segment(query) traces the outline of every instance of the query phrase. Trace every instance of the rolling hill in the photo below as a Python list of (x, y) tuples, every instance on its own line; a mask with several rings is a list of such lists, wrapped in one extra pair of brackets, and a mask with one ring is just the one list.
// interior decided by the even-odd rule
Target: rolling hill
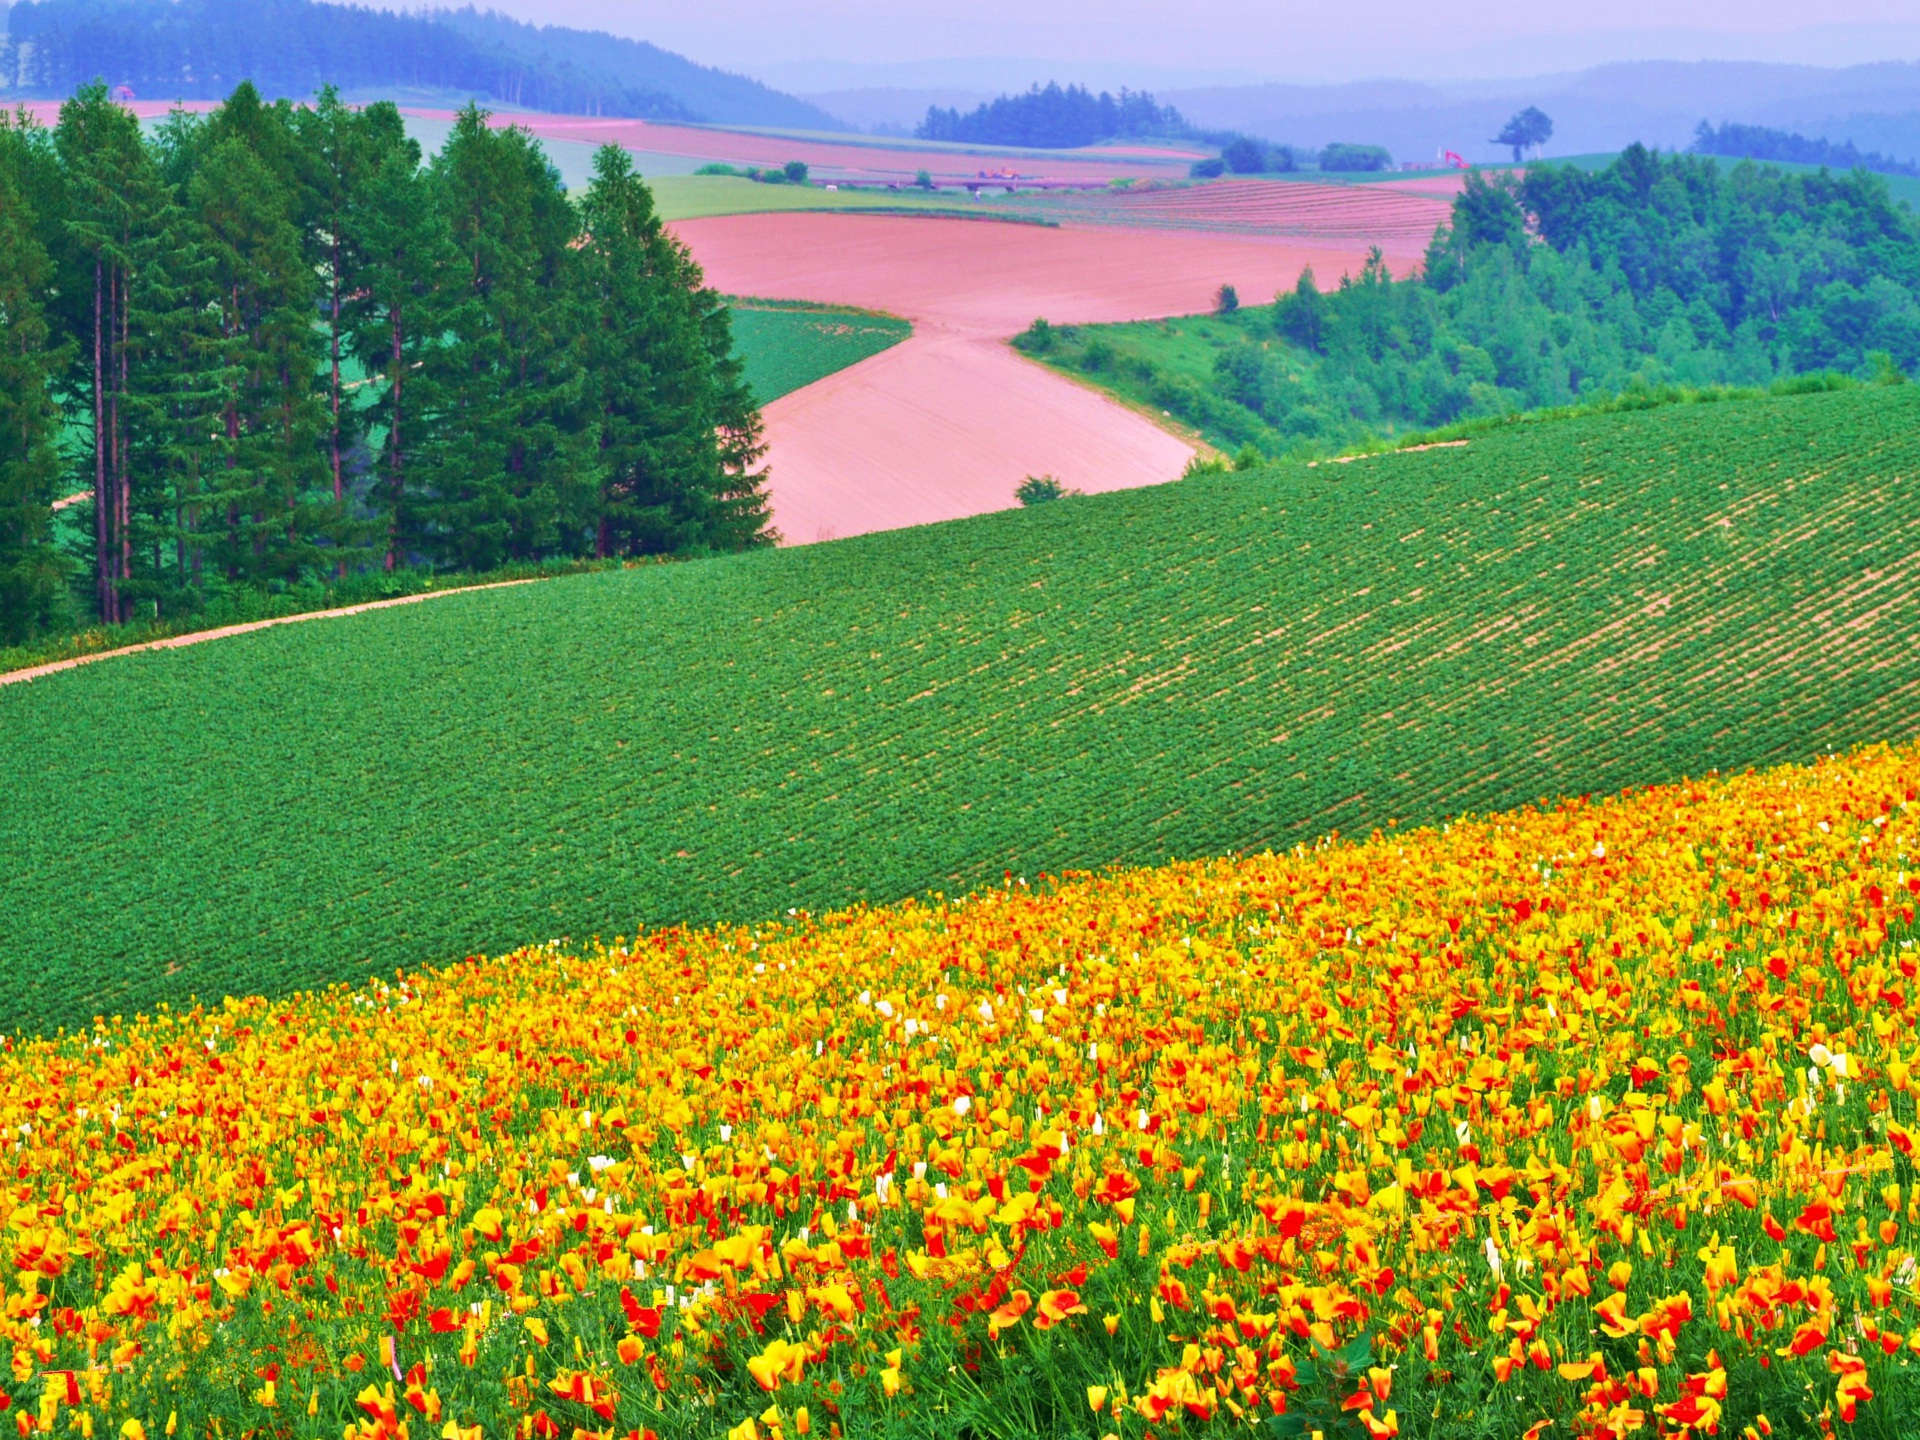
[(641, 923), (741, 919), (1074, 868), (1229, 852), (1774, 761), (1920, 733), (1920, 391), (1846, 391), (1517, 425), (1455, 448), (1221, 476), (802, 549), (563, 580), (123, 659), (0, 690), (0, 966), (0, 1027), (32, 1026), (228, 993), (272, 992), (551, 936), (630, 933)]
[(268, 97), (306, 98), (329, 83), (350, 94), (399, 92), (454, 103), (470, 97), (517, 109), (827, 130), (848, 128), (825, 111), (746, 77), (698, 64), (652, 45), (599, 32), (533, 26), (472, 9), (402, 13), (304, 0), (26, 0), (0, 12), (0, 94), (58, 98), (95, 79), (130, 87), (144, 100), (218, 99), (249, 78)]

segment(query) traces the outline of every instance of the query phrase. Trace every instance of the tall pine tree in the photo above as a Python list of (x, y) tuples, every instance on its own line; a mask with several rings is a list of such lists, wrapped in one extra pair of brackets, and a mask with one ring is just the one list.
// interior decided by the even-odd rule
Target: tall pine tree
[(53, 489), (60, 470), (57, 442), (60, 419), (51, 386), (62, 363), (44, 309), (53, 268), (32, 198), (51, 160), (42, 135), (23, 114), (15, 124), (0, 114), (0, 643), (19, 644), (46, 629), (54, 618), (65, 567), (51, 539)]
[(442, 440), (412, 509), (414, 546), (443, 564), (481, 570), (508, 561), (580, 553), (587, 547), (597, 492), (597, 451), (581, 358), (582, 321), (567, 278), (579, 223), (555, 169), (531, 137), (517, 128), (495, 129), (476, 106), (462, 112), (430, 174), (459, 259), (448, 281), (449, 329), (429, 359), (445, 389)]
[(130, 397), (142, 383), (139, 373), (164, 295), (158, 288), (171, 206), (166, 186), (131, 114), (109, 100), (104, 85), (86, 86), (63, 106), (53, 139), (65, 181), (58, 283), (60, 321), (78, 343), (66, 386), (72, 413), (83, 421), (88, 436), (83, 479), (92, 486), (94, 601), (100, 620), (110, 624), (130, 620), (135, 599), (136, 515), (145, 512), (133, 493), (140, 480), (134, 461), (138, 415)]
[(314, 326), (321, 290), (299, 222), (296, 156), (287, 107), (266, 107), (246, 84), (211, 119), (186, 197), (211, 262), (213, 299), (219, 313), (221, 362), (229, 377), (219, 418), (226, 445), (220, 466), (210, 477), (209, 505), (222, 529), (209, 544), (228, 580), (256, 583), (295, 581), (319, 561), (315, 535), (325, 527), (316, 507), (328, 479), (322, 446), (327, 430), (322, 333)]
[(377, 521), (375, 540), (389, 572), (406, 559), (409, 538), (422, 528), (415, 517), (416, 495), (439, 468), (447, 369), (439, 355), (444, 334), (473, 328), (478, 321), (461, 308), (477, 306), (414, 142), (402, 135), (393, 140), (383, 128), (372, 137), (371, 152), (359, 170), (342, 224), (359, 265), (358, 282), (344, 306), (349, 351), (368, 378), (367, 418), (377, 446), (368, 508)]
[(593, 180), (581, 205), (585, 233), (574, 263), (588, 321), (584, 357), (599, 435), (601, 483), (595, 546), (597, 555), (659, 553), (690, 549), (735, 549), (768, 539), (764, 477), (752, 471), (762, 452), (758, 418), (732, 352), (726, 312), (683, 246), (667, 233), (655, 212), (651, 194), (624, 150), (609, 144), (596, 154)]

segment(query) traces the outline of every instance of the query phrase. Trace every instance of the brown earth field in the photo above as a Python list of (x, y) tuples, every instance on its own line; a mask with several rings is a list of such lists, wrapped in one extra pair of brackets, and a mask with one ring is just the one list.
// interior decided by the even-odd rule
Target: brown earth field
[[(1149, 419), (1020, 355), (1005, 342), (1039, 316), (1057, 323), (1103, 323), (1189, 314), (1209, 309), (1221, 283), (1232, 283), (1251, 303), (1293, 285), (1306, 265), (1329, 285), (1364, 263), (1367, 245), (1118, 228), (1049, 228), (982, 221), (797, 213), (694, 219), (672, 226), (705, 268), (710, 283), (725, 292), (848, 304), (904, 315), (916, 324), (910, 340), (769, 405), (766, 412), (774, 519), (787, 543), (804, 543), (1006, 509), (1024, 476), (1045, 473), (1089, 494), (1176, 479), (1195, 448)], [(1412, 268), (1425, 242), (1388, 244), (1396, 268)]]

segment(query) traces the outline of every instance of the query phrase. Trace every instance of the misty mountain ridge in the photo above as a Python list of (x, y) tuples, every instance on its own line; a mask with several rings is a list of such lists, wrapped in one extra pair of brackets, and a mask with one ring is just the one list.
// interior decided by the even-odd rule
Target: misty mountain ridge
[[(1508, 150), (1490, 141), (1511, 114), (1531, 104), (1546, 109), (1556, 124), (1549, 154), (1611, 153), (1637, 141), (1669, 150), (1686, 149), (1701, 120), (1766, 125), (1902, 158), (1920, 157), (1920, 63), (1895, 61), (1836, 68), (1747, 61), (1669, 61), (1612, 62), (1578, 71), (1513, 79), (1442, 81), (1384, 78), (1326, 85), (1276, 82), (1163, 87), (1154, 93), (1199, 128), (1244, 133), (1269, 141), (1315, 149), (1339, 142), (1381, 145), (1403, 160), (1432, 159), (1444, 148), (1483, 162), (1507, 158)], [(988, 96), (955, 83), (949, 88), (902, 85), (855, 87), (805, 96), (858, 129), (899, 133), (918, 123), (930, 105), (953, 106), (966, 93), (977, 104)]]
[(831, 130), (848, 128), (823, 110), (747, 77), (702, 65), (642, 41), (555, 26), (537, 26), (473, 8), (402, 13), (310, 0), (26, 0), (0, 8), (0, 95), (58, 99), (97, 77), (146, 99), (219, 99), (248, 78), (269, 98), (306, 98), (327, 84), (348, 92), (389, 91), (474, 99), (513, 108), (658, 120)]

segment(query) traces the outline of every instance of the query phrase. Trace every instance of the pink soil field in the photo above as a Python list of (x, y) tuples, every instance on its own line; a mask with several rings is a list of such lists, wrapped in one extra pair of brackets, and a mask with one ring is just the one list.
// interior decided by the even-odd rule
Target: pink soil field
[(1247, 180), (1089, 195), (1069, 194), (1051, 199), (1046, 214), (1078, 222), (1309, 238), (1316, 241), (1425, 244), (1450, 214), (1450, 199), (1381, 185), (1333, 185), (1308, 182)]
[[(1223, 281), (1256, 299), (1293, 285), (1305, 265), (1330, 283), (1364, 263), (1365, 245), (1299, 243), (1141, 229), (1049, 228), (976, 221), (804, 213), (691, 220), (672, 226), (704, 266), (710, 283), (726, 292), (848, 304), (892, 312), (915, 321), (912, 339), (773, 403), (766, 410), (774, 519), (787, 543), (806, 543), (1010, 508), (1015, 487), (1028, 474), (1052, 474), (1068, 486), (1095, 493), (1177, 478), (1195, 448), (1149, 419), (1016, 353), (1005, 342), (1039, 315), (1058, 323), (1116, 322), (1204, 312)], [(1389, 258), (1410, 268), (1426, 242), (1388, 245)]]
[[(1000, 150), (965, 151), (897, 149), (887, 145), (838, 143), (627, 120), (520, 113), (494, 115), (495, 125), (518, 125), (543, 138), (617, 144), (629, 150), (746, 165), (780, 165), (791, 160), (805, 161), (821, 179), (845, 179), (872, 182), (910, 182), (920, 168), (944, 179), (973, 178), (981, 171), (1015, 170), (1022, 178), (1098, 182), (1121, 178), (1168, 178), (1185, 173), (1192, 156), (1167, 152), (1108, 150), (1066, 152), (1060, 157), (1011, 156)], [(407, 111), (425, 118), (452, 119), (454, 112), (424, 109)]]

